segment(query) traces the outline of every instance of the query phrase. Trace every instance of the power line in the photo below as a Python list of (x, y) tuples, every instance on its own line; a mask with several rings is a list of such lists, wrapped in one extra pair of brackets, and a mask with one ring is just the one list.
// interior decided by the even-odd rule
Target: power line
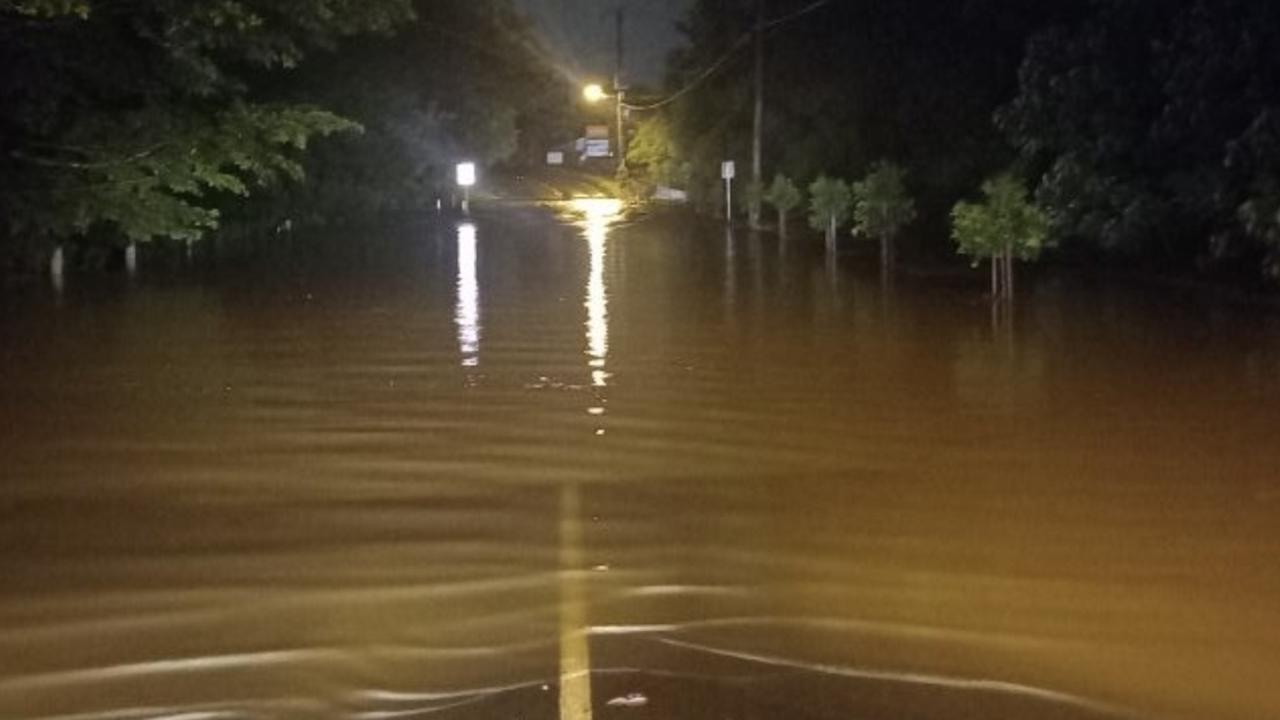
[(830, 0), (817, 0), (809, 5), (786, 16), (764, 23), (763, 30), (769, 30), (787, 23), (809, 14), (829, 4)]
[[(754, 30), (741, 35), (720, 58), (700, 73), (684, 87), (664, 99), (651, 104), (639, 105), (624, 103), (624, 107), (630, 110), (643, 111), (659, 109), (672, 103), (698, 88), (720, 70), (744, 47), (748, 44), (754, 35)], [(759, 30), (763, 31), (772, 30), (801, 18), (829, 4), (832, 0), (817, 0), (803, 8), (789, 14), (765, 23)]]

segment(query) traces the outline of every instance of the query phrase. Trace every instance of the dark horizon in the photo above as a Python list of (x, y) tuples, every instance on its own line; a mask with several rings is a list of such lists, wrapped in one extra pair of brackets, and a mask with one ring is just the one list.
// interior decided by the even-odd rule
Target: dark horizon
[(626, 14), (624, 75), (632, 82), (656, 86), (663, 80), (668, 54), (682, 41), (675, 25), (690, 5), (690, 0), (611, 0), (607, 3), (596, 0), (517, 0), (517, 4), (533, 19), (548, 48), (577, 75), (599, 79), (611, 77), (615, 64), (615, 11), (620, 5)]

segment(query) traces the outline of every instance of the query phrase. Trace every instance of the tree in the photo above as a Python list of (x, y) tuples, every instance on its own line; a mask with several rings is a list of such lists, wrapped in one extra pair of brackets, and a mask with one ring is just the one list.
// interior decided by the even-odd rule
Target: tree
[(687, 181), (687, 170), (678, 160), (669, 122), (662, 114), (637, 122), (635, 135), (630, 140), (627, 146), (626, 181), (637, 189), (642, 199), (651, 199), (658, 185), (681, 186)]
[(1234, 266), (1249, 270), (1277, 268), (1280, 250), (1271, 231), (1275, 215), (1267, 208), (1280, 200), (1276, 182), (1276, 112), (1280, 105), (1280, 52), (1280, 4), (1266, 0), (1162, 0), (1158, 2), (1096, 2), (1082, 21), (1041, 32), (1029, 44), (1016, 99), (998, 113), (999, 125), (1038, 176), (1038, 201), (1050, 214), (1054, 239), (1191, 268)]
[(1009, 174), (1004, 174), (985, 182), (982, 189), (985, 199), (980, 205), (961, 201), (952, 211), (953, 228), (952, 236), (957, 244), (959, 253), (972, 257), (976, 266), (982, 259), (991, 259), (992, 297), (1012, 297), (1014, 289), (1014, 259), (1032, 260), (1038, 257), (1045, 246), (1048, 230), (1048, 219), (1044, 212), (1028, 201), (1028, 190), (1020, 180)]
[(158, 0), (118, 3), (101, 0), (11, 0), (0, 5), (0, 199), (0, 241), (39, 236), (53, 242), (97, 232), (134, 241), (161, 237), (191, 239), (218, 225), (220, 200), (302, 175), (301, 154), (315, 137), (357, 130), (358, 125), (309, 103), (256, 101), (249, 94), (249, 80), (295, 66), (312, 50), (332, 47), (341, 39), (358, 33), (387, 31), (413, 16), (409, 0), (375, 0), (355, 4), (344, 0), (297, 0), (284, 7), (272, 0), (196, 0), (180, 3)]
[(892, 162), (881, 162), (876, 164), (869, 175), (863, 180), (854, 184), (852, 188), (854, 199), (854, 232), (880, 241), (882, 266), (887, 269), (892, 266), (895, 253), (894, 242), (901, 229), (915, 220), (916, 216), (915, 202), (906, 189), (906, 171)]
[(787, 236), (788, 220), (789, 213), (801, 204), (802, 200), (801, 192), (789, 178), (779, 173), (774, 178), (772, 183), (764, 194), (762, 198), (778, 212), (778, 230), (780, 235), (784, 240)]
[(810, 201), (810, 224), (813, 229), (825, 232), (827, 252), (835, 252), (838, 229), (849, 219), (853, 199), (850, 186), (842, 180), (821, 176), (811, 184), (809, 189)]

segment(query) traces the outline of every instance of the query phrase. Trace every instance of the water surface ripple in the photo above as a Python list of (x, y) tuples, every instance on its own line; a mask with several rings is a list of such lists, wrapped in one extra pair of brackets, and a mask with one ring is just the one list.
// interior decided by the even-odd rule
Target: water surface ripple
[(71, 278), (62, 295), (13, 291), (0, 315), (0, 717), (46, 720), (230, 720), (244, 718), (768, 718), (1200, 718), (1258, 720), (1280, 717), (1280, 442), (1280, 349), (1275, 318), (1168, 294), (1046, 274), (1027, 285), (1013, 321), (994, 327), (980, 284), (905, 277), (886, 284), (857, 256), (830, 260), (807, 245), (664, 217), (622, 223), (605, 205), (560, 208), (560, 219), (509, 211), (317, 240), (309, 251), (208, 273), (147, 270), (133, 283)]

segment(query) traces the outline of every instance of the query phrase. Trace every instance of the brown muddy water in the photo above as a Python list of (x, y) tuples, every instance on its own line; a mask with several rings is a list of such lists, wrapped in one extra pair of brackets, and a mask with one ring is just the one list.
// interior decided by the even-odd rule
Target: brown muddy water
[(30, 288), (4, 296), (0, 335), (0, 718), (99, 720), (598, 718), (995, 720), (1103, 718), (1274, 720), (1280, 711), (1280, 322), (1259, 312), (1064, 278), (1025, 283), (1015, 316), (994, 328), (979, 271), (972, 284), (879, 278), (873, 263), (669, 218), (616, 224), (607, 207), (562, 207), (559, 220), (506, 210), (391, 232), (350, 233), (293, 257), (206, 273), (148, 270), (130, 282), (70, 277), (61, 293)]

